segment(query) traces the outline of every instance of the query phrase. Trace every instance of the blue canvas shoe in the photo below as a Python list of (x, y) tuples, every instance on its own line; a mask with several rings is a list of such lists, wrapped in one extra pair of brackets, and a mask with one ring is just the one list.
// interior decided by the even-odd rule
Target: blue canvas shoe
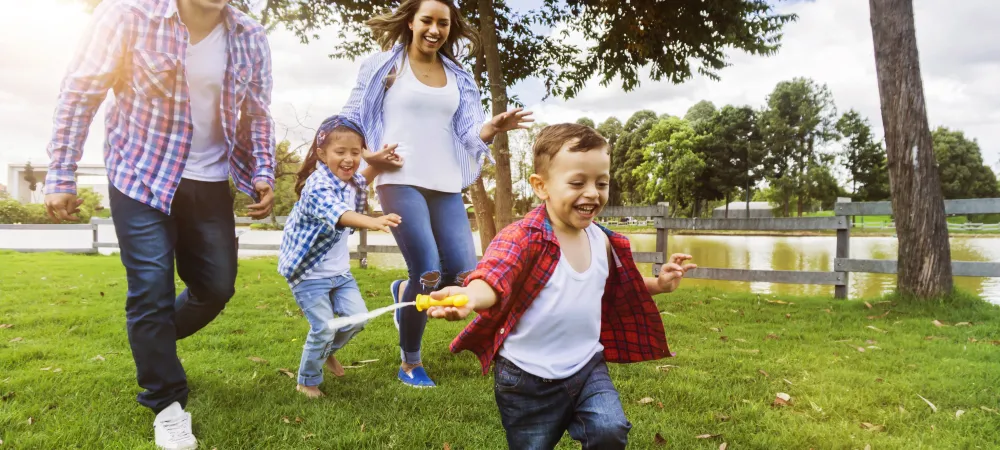
[(410, 386), (419, 388), (434, 387), (437, 385), (431, 380), (422, 366), (417, 366), (408, 373), (402, 368), (399, 369), (398, 376), (399, 380), (405, 384)]

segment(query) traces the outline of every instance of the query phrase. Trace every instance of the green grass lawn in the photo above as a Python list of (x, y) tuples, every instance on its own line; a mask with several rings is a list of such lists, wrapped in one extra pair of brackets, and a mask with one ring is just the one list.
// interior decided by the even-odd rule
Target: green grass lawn
[[(918, 305), (890, 298), (865, 301), (777, 297), (682, 289), (658, 299), (675, 359), (610, 367), (632, 427), (631, 448), (718, 448), (726, 442), (729, 449), (815, 448), (838, 449), (996, 448), (1000, 426), (1000, 308), (959, 295), (949, 304)], [(405, 387), (394, 378), (398, 364), (397, 334), (388, 315), (375, 319), (338, 355), (345, 364), (372, 359), (339, 379), (328, 376), (322, 387), (328, 396), (312, 402), (293, 391), (295, 381), (280, 370), (296, 371), (307, 326), (272, 258), (241, 260), (237, 294), (220, 317), (200, 333), (178, 344), (192, 390), (189, 407), (203, 449), (412, 448), (490, 449), (506, 447), (488, 376), (481, 376), (473, 354), (449, 354), (447, 346), (464, 324), (432, 321), (424, 341), (425, 363), (440, 387), (424, 391)], [(138, 389), (125, 331), (125, 273), (117, 257), (0, 253), (0, 345), (0, 448), (32, 449), (95, 448), (129, 449), (152, 448), (152, 414), (134, 402)], [(368, 269), (355, 272), (370, 309), (389, 303), (388, 282), (402, 273)], [(772, 406), (778, 392), (791, 395), (791, 406)], [(579, 448), (567, 437), (558, 448)], [(921, 397), (935, 404), (936, 413)]]

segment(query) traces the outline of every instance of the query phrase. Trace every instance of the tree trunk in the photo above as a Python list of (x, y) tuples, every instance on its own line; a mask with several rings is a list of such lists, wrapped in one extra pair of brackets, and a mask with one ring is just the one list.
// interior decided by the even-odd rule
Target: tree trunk
[(483, 252), (497, 234), (497, 229), (493, 219), (494, 215), (494, 207), (486, 192), (486, 190), (481, 176), (471, 187), (472, 201), (474, 206), (480, 240)]
[(803, 210), (803, 202), (805, 195), (806, 190), (805, 185), (805, 172), (804, 163), (800, 154), (799, 164), (798, 185), (798, 191), (796, 196), (797, 206), (797, 216), (802, 218)]
[(729, 217), (729, 211), (730, 195), (731, 194), (727, 193), (725, 199), (726, 203), (725, 210), (725, 218), (728, 219)]
[(915, 33), (912, 0), (870, 0), (870, 16), (887, 152), (892, 205), (899, 240), (897, 289), (899, 293), (926, 299), (950, 294), (953, 286), (950, 249), (941, 187), (926, 114)]
[[(494, 205), (487, 192), (481, 175), (470, 188), (470, 191), (475, 212), (481, 244), (484, 251), (485, 249), (497, 234), (494, 211)], [(484, 71), (485, 59), (481, 53), (476, 56), (475, 71), (476, 82), (481, 86), (483, 81), (481, 75)]]
[(791, 217), (789, 207), (790, 209), (791, 195), (787, 185), (783, 187), (784, 192), (783, 213), (783, 217)]
[(749, 147), (748, 145), (746, 164), (746, 203), (745, 207), (746, 211), (746, 219), (750, 218), (751, 189), (750, 163), (750, 156)]
[[(489, 81), (493, 116), (503, 113), (507, 110), (508, 100), (499, 51), (498, 36), (495, 23), (494, 0), (479, 0), (480, 31), (487, 70), (487, 77)], [(494, 158), (496, 162), (496, 189), (495, 202), (496, 224), (497, 228), (502, 228), (512, 222), (513, 199), (510, 160), (507, 133), (500, 133), (495, 136), (492, 148)]]

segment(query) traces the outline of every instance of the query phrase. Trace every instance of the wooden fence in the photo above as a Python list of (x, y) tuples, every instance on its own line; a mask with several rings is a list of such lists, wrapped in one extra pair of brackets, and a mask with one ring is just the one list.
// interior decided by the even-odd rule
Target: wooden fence
[[(652, 263), (654, 275), (669, 256), (668, 243), (669, 230), (732, 231), (803, 231), (836, 230), (836, 250), (833, 271), (791, 271), (700, 267), (688, 273), (686, 277), (701, 279), (789, 284), (831, 285), (835, 287), (835, 298), (846, 298), (850, 273), (871, 273), (896, 274), (897, 260), (850, 259), (850, 233), (853, 216), (892, 215), (891, 202), (869, 202), (865, 203), (836, 203), (835, 216), (802, 218), (698, 219), (669, 218), (667, 206), (621, 206), (607, 207), (601, 212), (600, 217), (650, 218), (656, 230), (655, 252), (634, 252), (634, 258), (637, 263)], [(93, 234), (92, 247), (64, 250), (48, 249), (14, 249), (25, 252), (62, 251), (72, 253), (96, 253), (101, 248), (118, 248), (118, 243), (98, 241), (98, 226), (112, 224), (111, 219), (92, 219), (91, 224), (49, 225), (0, 225), (0, 230), (91, 230)], [(949, 215), (988, 214), (1000, 213), (1000, 197), (992, 199), (945, 200), (945, 212)], [(1000, 262), (982, 262), (952, 261), (953, 275), (961, 277), (1000, 277)], [(369, 245), (367, 230), (359, 230), (359, 243), (355, 252), (351, 252), (351, 258), (359, 260), (362, 267), (367, 267), (368, 253), (400, 253), (396, 245)], [(234, 236), (239, 248), (245, 250), (277, 251), (280, 245), (240, 243), (239, 238), (247, 230), (236, 228)], [(252, 220), (248, 218), (237, 218), (237, 224), (270, 223), (270, 220)], [(278, 217), (278, 224), (284, 224), (285, 217)]]

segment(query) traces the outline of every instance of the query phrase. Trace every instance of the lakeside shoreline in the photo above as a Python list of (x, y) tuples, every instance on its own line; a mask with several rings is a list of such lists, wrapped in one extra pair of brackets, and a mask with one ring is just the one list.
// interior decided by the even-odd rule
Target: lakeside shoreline
[[(670, 229), (670, 235), (699, 236), (760, 236), (783, 237), (836, 237), (836, 230), (796, 231), (770, 231), (722, 230), (694, 230)], [(888, 231), (863, 230), (851, 229), (851, 237), (895, 237), (897, 233)], [(1000, 233), (983, 233), (949, 232), (949, 238), (1000, 238)], [(641, 228), (631, 229), (612, 226), (611, 230), (619, 233), (632, 234), (656, 234), (656, 228)]]

